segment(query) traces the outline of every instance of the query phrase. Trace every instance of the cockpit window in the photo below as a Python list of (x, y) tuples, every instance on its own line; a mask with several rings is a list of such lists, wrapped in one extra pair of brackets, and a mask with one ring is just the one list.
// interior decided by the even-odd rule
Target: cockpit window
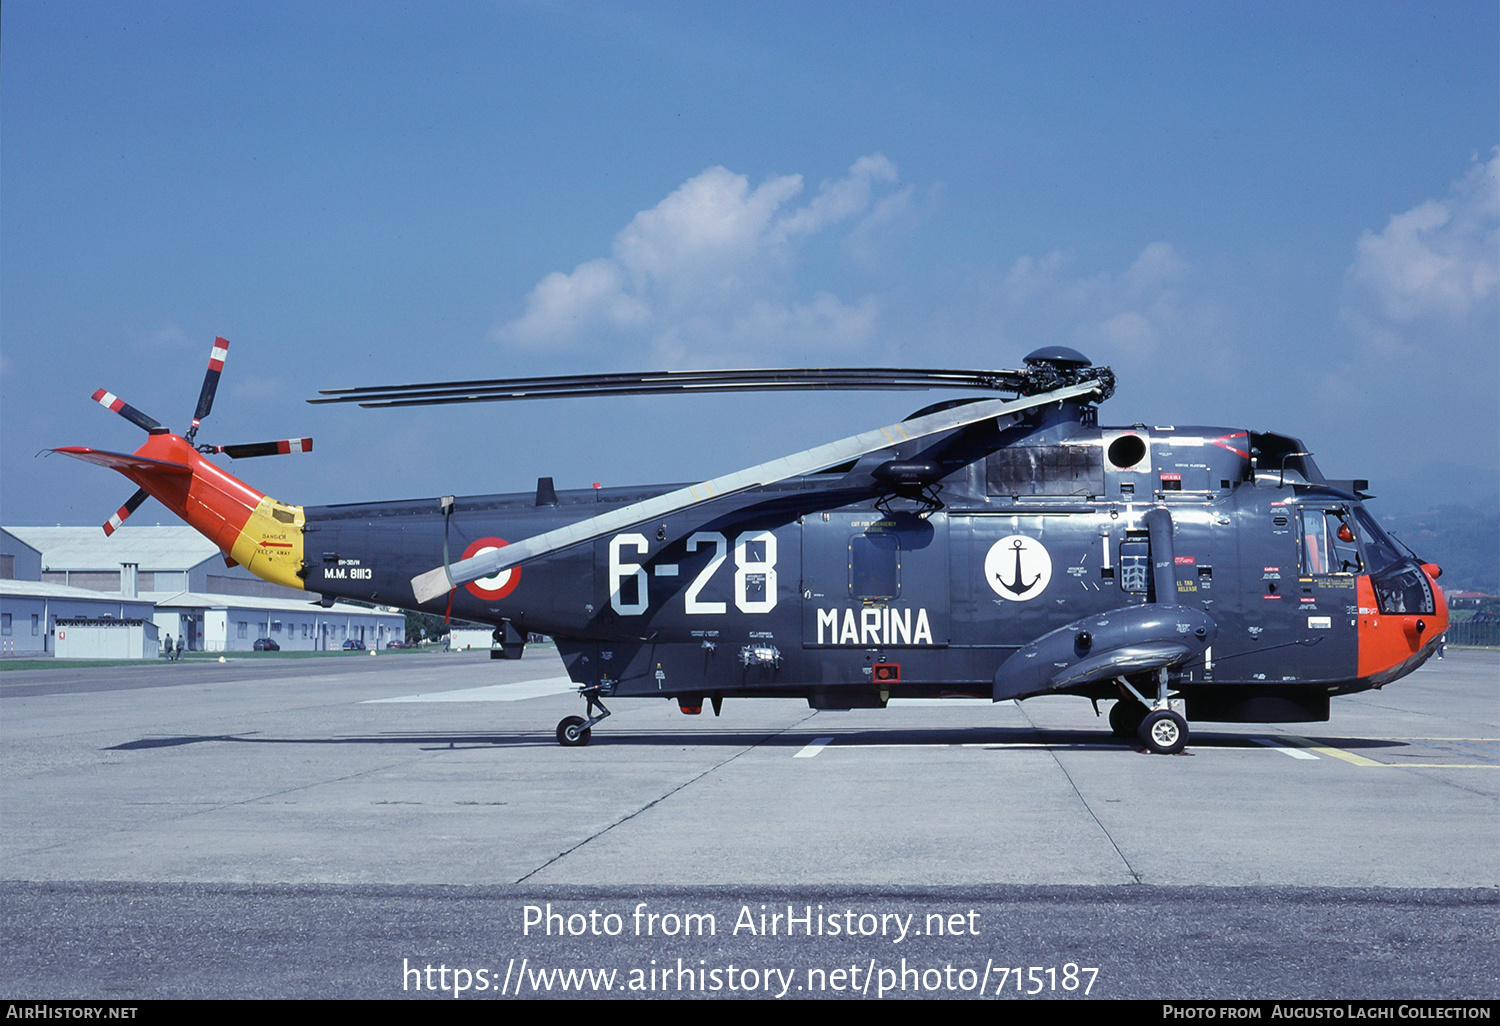
[(1371, 579), (1381, 614), (1433, 614), (1436, 610), (1431, 586), (1424, 572), (1412, 562), (1376, 575)]
[(1371, 572), (1377, 572), (1386, 568), (1401, 559), (1401, 555), (1373, 518), (1362, 506), (1356, 505), (1352, 511), (1357, 533), (1362, 544), (1367, 564)]
[(1302, 555), (1302, 569), (1304, 573), (1319, 575), (1361, 573), (1364, 568), (1355, 528), (1346, 506), (1332, 507), (1305, 507), (1299, 510), (1299, 537)]

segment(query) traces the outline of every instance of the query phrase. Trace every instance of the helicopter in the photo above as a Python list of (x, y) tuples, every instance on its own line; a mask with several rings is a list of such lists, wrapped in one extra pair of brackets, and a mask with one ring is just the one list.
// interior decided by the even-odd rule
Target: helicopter
[(1193, 723), (1326, 722), (1333, 697), (1384, 686), (1414, 671), (1433, 654), (1449, 620), (1438, 567), (1397, 546), (1366, 508), (1367, 481), (1326, 479), (1300, 440), (1276, 432), (1205, 426), (1100, 426), (1097, 408), (1114, 393), (1115, 375), (1069, 347), (1049, 346), (1025, 356), (1021, 370), (854, 368), (676, 371), (434, 382), (325, 390), (308, 402), (388, 407), (620, 395), (843, 389), (962, 390), (970, 395), (925, 406), (903, 420), (692, 485), (561, 490), (542, 477), (533, 491), (316, 506), (282, 504), (210, 461), (311, 451), (311, 438), (223, 446), (194, 443), (212, 405), (229, 342), (217, 338), (190, 427), (180, 436), (101, 388), (93, 398), (149, 433), (134, 454), (70, 446), (52, 450), (117, 470), (139, 487), (103, 528), (108, 535), (150, 495), (215, 543), (228, 560), (271, 582), (316, 593), (323, 604), (346, 598), (490, 624), (499, 656), (519, 659), (531, 633), (550, 635), (586, 707), (556, 725), (560, 745), (586, 745), (614, 698), (665, 697), (691, 715), (732, 698), (802, 698), (815, 710), (883, 709), (892, 698), (1077, 696), (1108, 707), (1110, 731), (1160, 755), (1183, 751)]

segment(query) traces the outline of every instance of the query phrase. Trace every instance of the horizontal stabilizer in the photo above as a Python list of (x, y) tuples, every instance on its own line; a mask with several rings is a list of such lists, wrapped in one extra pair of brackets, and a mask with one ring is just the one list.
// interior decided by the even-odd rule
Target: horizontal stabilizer
[(132, 454), (112, 452), (76, 446), (55, 448), (51, 451), (113, 469), (124, 473), (130, 471), (150, 473), (178, 473), (191, 476), (192, 468), (182, 463), (152, 459)]

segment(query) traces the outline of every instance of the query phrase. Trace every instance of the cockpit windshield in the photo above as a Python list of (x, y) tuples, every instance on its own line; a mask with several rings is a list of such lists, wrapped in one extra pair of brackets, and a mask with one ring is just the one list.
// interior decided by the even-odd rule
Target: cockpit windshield
[(1351, 508), (1355, 524), (1363, 549), (1369, 572), (1378, 572), (1390, 566), (1402, 558), (1400, 552), (1374, 519), (1361, 505), (1356, 504)]

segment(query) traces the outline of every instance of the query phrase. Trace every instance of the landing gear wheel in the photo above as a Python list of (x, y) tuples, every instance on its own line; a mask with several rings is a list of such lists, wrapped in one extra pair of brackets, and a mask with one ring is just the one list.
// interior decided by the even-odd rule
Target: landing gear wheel
[(557, 726), (556, 735), (559, 744), (566, 747), (574, 747), (587, 745), (591, 737), (591, 729), (586, 725), (588, 721), (579, 716), (569, 716), (561, 720)]
[(1147, 713), (1146, 707), (1136, 700), (1120, 699), (1109, 709), (1108, 720), (1114, 736), (1127, 738), (1136, 736)]
[(1189, 732), (1186, 720), (1177, 713), (1165, 710), (1156, 710), (1148, 714), (1141, 723), (1138, 733), (1139, 738), (1148, 751), (1155, 754), (1176, 754), (1182, 751), (1187, 742)]

